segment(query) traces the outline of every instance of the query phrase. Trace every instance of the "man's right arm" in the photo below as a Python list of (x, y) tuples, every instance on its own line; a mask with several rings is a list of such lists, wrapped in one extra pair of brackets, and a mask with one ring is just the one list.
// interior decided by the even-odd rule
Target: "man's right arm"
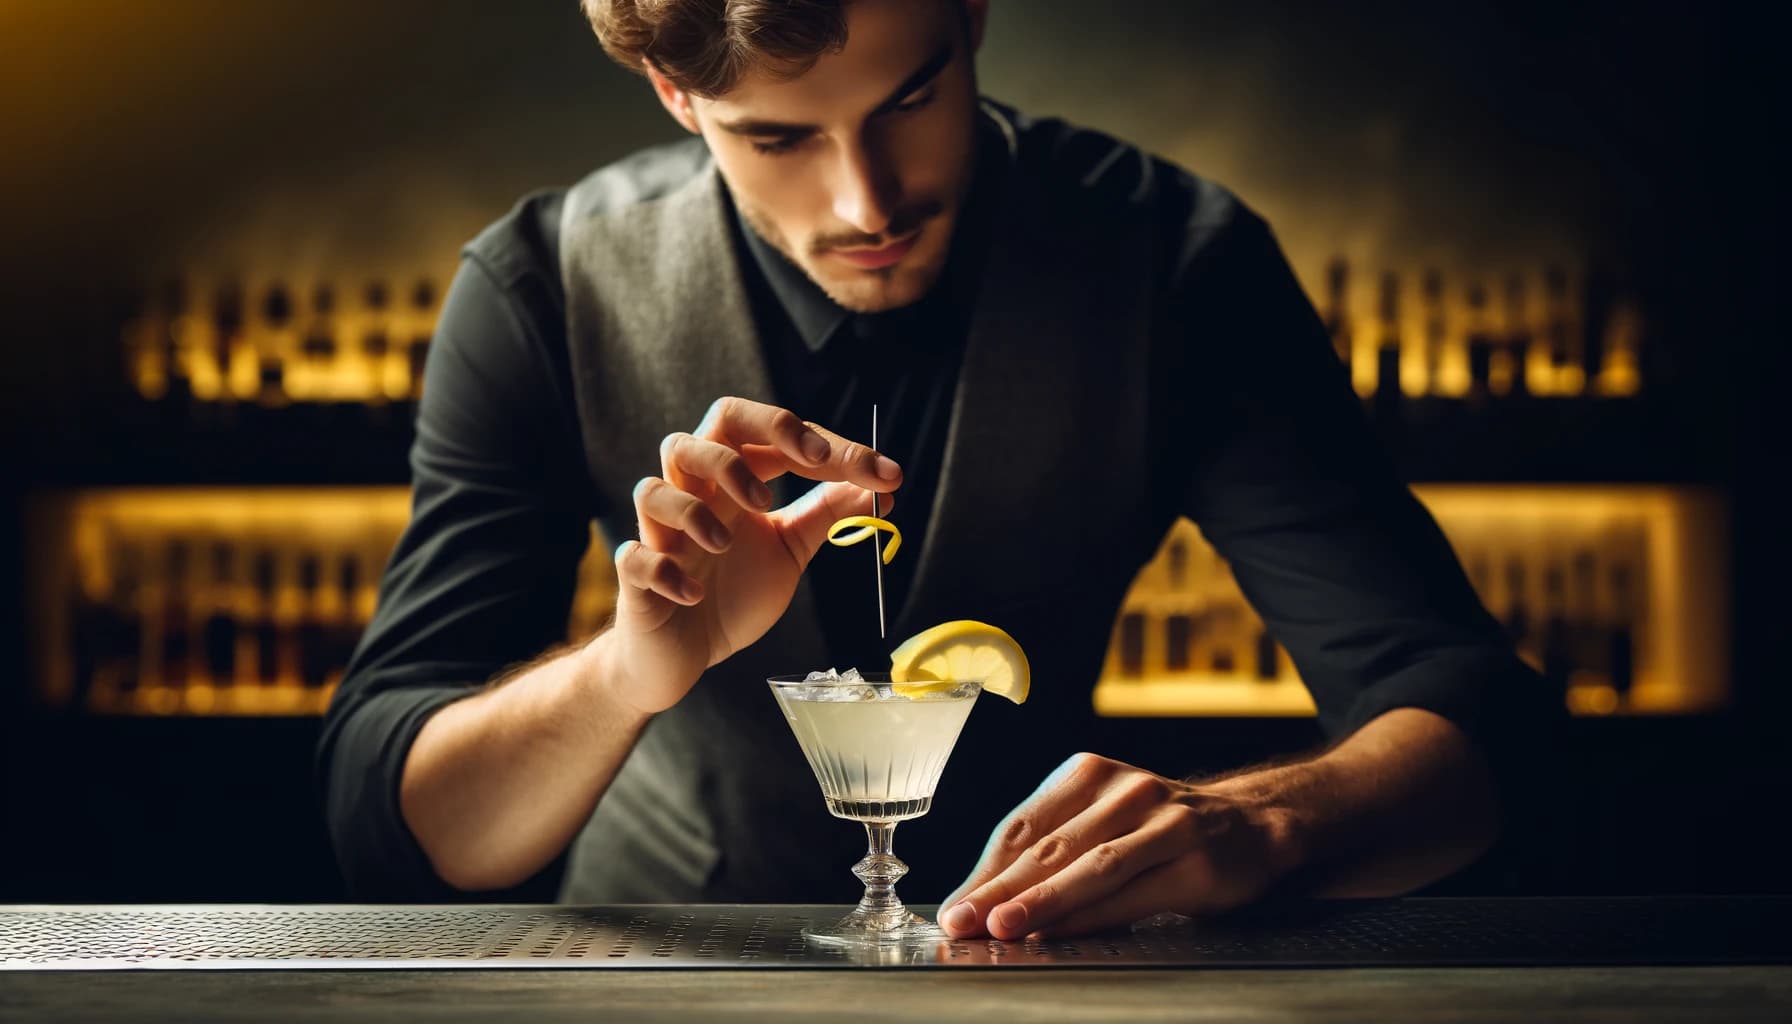
[[(521, 872), (518, 859), (473, 869), (460, 854), (470, 833), (516, 832), (511, 815), (552, 804), (589, 811), (598, 791), (592, 763), (613, 760), (588, 749), (543, 773), (527, 758), (503, 764), (507, 741), (562, 750), (561, 731), (582, 741), (595, 734), (633, 737), (638, 722), (597, 720), (611, 713), (587, 668), (602, 649), (542, 661), (542, 651), (562, 648), (576, 572), (599, 508), (587, 482), (562, 346), (552, 334), (559, 326), (557, 269), (532, 226), (543, 221), (526, 208), (508, 222), (509, 231), (468, 254), (446, 297), (431, 348), (412, 452), (413, 516), (387, 567), (378, 608), (327, 715), (317, 760), (331, 839), (350, 891), (366, 899), (448, 899), (459, 890), (504, 882), (518, 898), (551, 899), (557, 883), (556, 849)], [(487, 770), (482, 789), (456, 793), (463, 768), (444, 769), (442, 754), (462, 745), (480, 748), (473, 765)], [(490, 801), (518, 792), (517, 809), (491, 815)], [(538, 662), (522, 674), (506, 667)]]

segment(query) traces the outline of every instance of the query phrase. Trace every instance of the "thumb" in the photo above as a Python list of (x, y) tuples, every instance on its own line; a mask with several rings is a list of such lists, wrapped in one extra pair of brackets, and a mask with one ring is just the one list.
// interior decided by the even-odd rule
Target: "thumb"
[[(848, 482), (840, 481), (819, 484), (781, 510), (773, 514), (790, 550), (796, 557), (800, 568), (805, 569), (826, 540), (829, 528), (837, 521), (848, 516), (871, 514), (873, 492)], [(886, 517), (893, 506), (892, 495), (882, 494), (878, 503), (881, 514)]]

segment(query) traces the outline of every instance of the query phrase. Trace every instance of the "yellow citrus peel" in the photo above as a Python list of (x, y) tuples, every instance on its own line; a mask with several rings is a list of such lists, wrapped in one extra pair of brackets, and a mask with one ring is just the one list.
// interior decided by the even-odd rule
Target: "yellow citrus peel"
[[(890, 534), (890, 538), (882, 553), (882, 560), (885, 565), (892, 560), (901, 543), (901, 532), (895, 525), (884, 519), (866, 515), (856, 515), (842, 518), (828, 528), (827, 540), (837, 546), (849, 546), (863, 542), (881, 531)], [(854, 527), (860, 527), (857, 531), (843, 537), (839, 536), (840, 532)]]
[(911, 697), (947, 690), (963, 682), (977, 681), (983, 690), (1020, 704), (1026, 700), (1030, 689), (1030, 666), (1022, 649), (1012, 636), (995, 626), (973, 620), (957, 620), (936, 625), (904, 641), (892, 654), (892, 692)]

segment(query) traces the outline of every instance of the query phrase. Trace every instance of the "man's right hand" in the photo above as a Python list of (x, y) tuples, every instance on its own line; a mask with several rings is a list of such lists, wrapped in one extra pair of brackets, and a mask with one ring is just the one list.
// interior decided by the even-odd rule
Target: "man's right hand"
[[(870, 512), (870, 492), (889, 493), (901, 483), (901, 470), (891, 459), (776, 407), (729, 396), (714, 403), (695, 432), (669, 434), (660, 445), (662, 476), (641, 479), (633, 493), (641, 539), (619, 545), (615, 558), (620, 590), (614, 626), (605, 639), (613, 647), (611, 687), (616, 696), (647, 715), (662, 711), (680, 701), (704, 671), (760, 638), (787, 609), (800, 577), (838, 518)], [(772, 509), (773, 495), (764, 482), (788, 473), (823, 482), (783, 509)]]

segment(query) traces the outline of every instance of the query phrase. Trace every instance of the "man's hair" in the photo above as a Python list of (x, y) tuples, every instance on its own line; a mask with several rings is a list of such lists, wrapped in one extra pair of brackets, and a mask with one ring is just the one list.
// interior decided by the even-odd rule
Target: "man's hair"
[(682, 90), (711, 99), (730, 90), (748, 70), (761, 69), (778, 78), (795, 78), (810, 69), (822, 54), (842, 50), (846, 41), (845, 7), (849, 0), (581, 0), (582, 8), (606, 52), (625, 68), (642, 73), (644, 60)]

